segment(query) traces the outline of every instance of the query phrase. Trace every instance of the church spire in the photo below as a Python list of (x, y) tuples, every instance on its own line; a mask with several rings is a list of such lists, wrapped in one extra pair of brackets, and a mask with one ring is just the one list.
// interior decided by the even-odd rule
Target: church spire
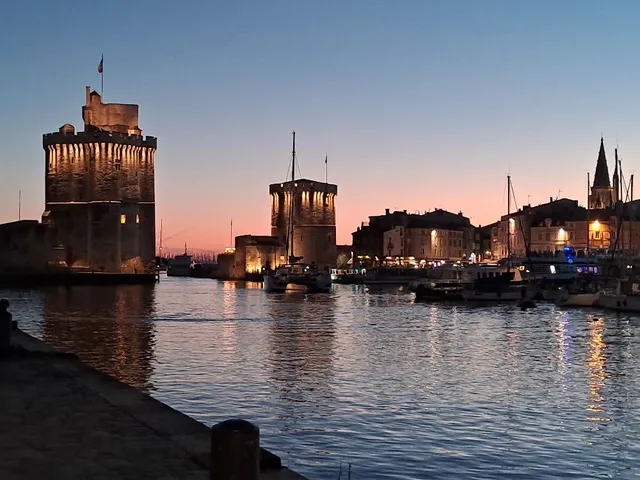
[(604, 146), (603, 137), (601, 137), (601, 142), (597, 162), (593, 185), (594, 188), (601, 187), (611, 187), (610, 179), (609, 174), (606, 157)]

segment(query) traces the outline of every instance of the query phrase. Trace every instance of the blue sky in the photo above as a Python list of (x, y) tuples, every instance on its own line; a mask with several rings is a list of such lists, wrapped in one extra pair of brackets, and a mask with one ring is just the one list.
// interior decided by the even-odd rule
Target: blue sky
[(466, 213), (477, 224), (492, 222), (506, 209), (505, 174), (511, 172), (518, 203), (541, 203), (559, 194), (583, 200), (586, 195), (586, 172), (594, 170), (602, 132), (610, 159), (617, 141), (627, 175), (633, 171), (640, 155), (640, 77), (636, 49), (640, 42), (640, 3), (631, 1), (375, 1), (289, 1), (177, 2), (153, 1), (69, 2), (5, 2), (0, 19), (0, 106), (0, 205), (0, 222), (16, 219), (18, 190), (22, 189), (23, 217), (38, 218), (43, 209), (44, 159), (40, 136), (69, 121), (82, 130), (81, 112), (85, 85), (101, 86), (96, 68), (102, 54), (105, 58), (105, 101), (140, 104), (140, 128), (159, 139), (156, 182), (158, 215), (168, 236), (182, 231), (169, 244), (220, 249), (229, 242), (229, 218), (234, 217), (234, 233), (269, 233), (269, 183), (282, 181), (287, 172), (292, 129), (296, 129), (301, 174), (320, 180), (324, 179), (324, 155), (328, 154), (329, 181), (338, 183), (338, 240), (346, 244), (359, 222), (388, 208), (423, 210), (437, 207)]

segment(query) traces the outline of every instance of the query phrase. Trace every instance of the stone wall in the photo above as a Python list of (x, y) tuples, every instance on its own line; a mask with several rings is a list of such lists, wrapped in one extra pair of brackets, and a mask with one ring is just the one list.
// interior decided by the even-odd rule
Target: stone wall
[(53, 253), (48, 236), (48, 226), (32, 220), (23, 220), (0, 225), (0, 272), (41, 273), (47, 270), (48, 262), (53, 258)]
[(86, 87), (86, 103), (82, 110), (82, 114), (85, 126), (92, 126), (104, 131), (114, 132), (118, 132), (126, 134), (140, 134), (138, 124), (138, 105), (132, 104), (102, 103), (102, 96), (95, 91), (91, 92), (90, 87)]
[(292, 202), (294, 206), (293, 217), (294, 229), (293, 252), (295, 256), (302, 256), (305, 263), (310, 263), (314, 262), (319, 266), (335, 267), (337, 258), (336, 233), (335, 198), (337, 194), (337, 185), (303, 179), (295, 181), (269, 185), (272, 204), (271, 215), (272, 235), (277, 237), (286, 242)]
[(99, 271), (128, 272), (132, 273), (152, 268), (155, 256), (155, 209), (154, 186), (154, 159), (157, 143), (156, 138), (98, 131), (74, 133), (68, 128), (61, 132), (43, 135), (43, 147), (45, 151), (45, 198), (48, 221), (54, 227), (57, 241), (67, 249), (67, 257), (76, 268), (81, 267)]

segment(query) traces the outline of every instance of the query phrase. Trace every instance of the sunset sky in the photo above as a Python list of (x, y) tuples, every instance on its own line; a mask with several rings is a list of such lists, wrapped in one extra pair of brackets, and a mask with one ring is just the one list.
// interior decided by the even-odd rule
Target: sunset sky
[(220, 250), (229, 244), (231, 217), (235, 234), (269, 234), (269, 184), (284, 180), (290, 159), (291, 131), (296, 129), (301, 175), (323, 181), (325, 152), (328, 156), (328, 181), (338, 184), (337, 211), (338, 243), (351, 243), (351, 232), (364, 220), (389, 208), (412, 211), (442, 208), (467, 215), (475, 225), (493, 222), (506, 210), (505, 177), (510, 171), (518, 203), (542, 203), (557, 195), (585, 200), (587, 171), (593, 172), (602, 133), (610, 164), (617, 141), (627, 176), (640, 160), (640, 64), (638, 60), (640, 1), (399, 0), (301, 1), (288, 0), (79, 2), (69, 0), (62, 2), (4, 2), (0, 16), (0, 162), (0, 222), (18, 219), (18, 190), (22, 190), (22, 218), (40, 218), (44, 204), (44, 157), (40, 136), (70, 122), (81, 131), (85, 84), (100, 90), (97, 66), (104, 53), (104, 101), (140, 104), (140, 126), (146, 135), (158, 136), (156, 191), (158, 225), (162, 217), (167, 245)]

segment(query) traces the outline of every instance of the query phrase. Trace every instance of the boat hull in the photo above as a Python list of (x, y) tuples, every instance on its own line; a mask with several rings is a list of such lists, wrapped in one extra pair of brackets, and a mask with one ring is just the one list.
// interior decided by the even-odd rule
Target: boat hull
[(617, 311), (640, 312), (640, 296), (634, 295), (610, 295), (606, 294), (601, 296), (596, 305), (605, 309)]
[(576, 307), (592, 307), (598, 305), (602, 296), (602, 293), (588, 293), (568, 294), (560, 293), (557, 298), (555, 302), (557, 306)]
[(263, 276), (263, 290), (267, 292), (278, 293), (284, 293), (288, 288), (293, 286), (302, 287), (306, 293), (326, 293), (331, 291), (332, 284), (331, 275), (327, 272), (319, 272), (312, 274), (297, 275), (277, 274), (269, 273)]
[(423, 285), (419, 285), (413, 289), (416, 301), (429, 301), (433, 300), (438, 301), (438, 300), (455, 301), (463, 300), (462, 291), (462, 287), (451, 287), (439, 288), (437, 287), (433, 288)]
[(508, 290), (501, 292), (486, 292), (471, 290), (463, 290), (461, 293), (462, 298), (466, 301), (477, 302), (518, 302), (524, 298), (521, 289), (515, 289), (513, 290)]

